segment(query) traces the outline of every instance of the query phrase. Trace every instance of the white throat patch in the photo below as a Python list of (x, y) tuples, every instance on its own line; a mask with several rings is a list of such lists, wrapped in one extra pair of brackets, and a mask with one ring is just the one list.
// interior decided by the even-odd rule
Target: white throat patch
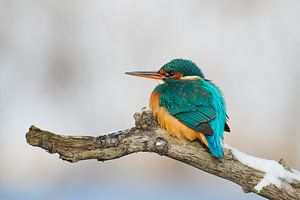
[(162, 80), (158, 80), (159, 85), (160, 85), (165, 83), (166, 82)]
[(184, 76), (179, 79), (183, 80), (199, 80), (202, 78), (199, 76)]
[[(181, 77), (180, 80), (198, 80), (203, 79), (199, 76), (183, 76), (185, 77)], [(166, 82), (163, 80), (158, 80), (159, 85), (163, 84)]]

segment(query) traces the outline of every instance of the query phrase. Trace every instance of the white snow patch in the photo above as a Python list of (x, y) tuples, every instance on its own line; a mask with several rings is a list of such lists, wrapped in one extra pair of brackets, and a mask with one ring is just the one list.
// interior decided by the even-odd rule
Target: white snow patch
[(284, 179), (285, 181), (291, 182), (294, 180), (300, 181), (300, 172), (296, 170), (292, 169), (291, 172), (285, 169), (282, 165), (275, 161), (251, 156), (239, 151), (239, 150), (230, 146), (224, 143), (223, 147), (230, 150), (236, 159), (240, 161), (242, 163), (248, 166), (263, 172), (265, 172), (264, 178), (255, 186), (255, 190), (259, 191), (264, 187), (273, 184), (279, 188), (281, 188)]

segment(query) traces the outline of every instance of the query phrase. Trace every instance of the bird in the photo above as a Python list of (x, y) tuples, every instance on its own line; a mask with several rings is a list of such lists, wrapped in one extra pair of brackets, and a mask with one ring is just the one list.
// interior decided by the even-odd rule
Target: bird
[(206, 79), (203, 72), (195, 63), (190, 60), (177, 58), (165, 64), (157, 71), (140, 71), (126, 72), (127, 75), (130, 75), (158, 80), (159, 84), (154, 89), (150, 97), (149, 106), (159, 125), (166, 130), (168, 134), (175, 137), (180, 140), (184, 140), (192, 142), (198, 140), (206, 146), (215, 158), (222, 158), (224, 154), (222, 147), (224, 131), (231, 132), (227, 122), (228, 118), (225, 102), (222, 91), (210, 80)]

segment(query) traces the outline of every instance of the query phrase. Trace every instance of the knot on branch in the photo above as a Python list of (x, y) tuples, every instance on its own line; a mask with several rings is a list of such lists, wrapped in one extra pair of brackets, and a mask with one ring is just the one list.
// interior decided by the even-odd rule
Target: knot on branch
[(141, 113), (136, 113), (134, 114), (135, 124), (137, 128), (144, 130), (151, 130), (156, 127), (158, 126), (158, 125), (155, 119), (150, 110), (146, 110)]
[(166, 155), (168, 151), (168, 142), (162, 138), (160, 137), (159, 136), (156, 140), (155, 146), (156, 150), (157, 153), (161, 155)]

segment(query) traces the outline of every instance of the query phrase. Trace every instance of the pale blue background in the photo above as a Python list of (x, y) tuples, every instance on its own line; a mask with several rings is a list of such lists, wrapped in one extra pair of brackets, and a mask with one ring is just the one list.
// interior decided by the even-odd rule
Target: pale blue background
[(299, 124), (300, 114), (299, 74), (300, 70), (300, 2), (295, 0), (281, 1), (272, 0), (188, 1), (144, 1), (124, 0), (120, 1), (38, 0), (0, 0), (0, 199), (133, 199), (263, 199), (252, 194), (244, 194), (239, 186), (180, 163), (154, 154), (144, 153), (131, 155), (118, 160), (105, 162), (87, 161), (72, 164), (59, 160), (57, 155), (50, 155), (44, 151), (26, 144), (25, 134), (32, 123), (41, 128), (61, 133), (77, 135), (99, 135), (103, 133), (127, 128), (134, 125), (133, 114), (148, 104), (149, 95), (157, 83), (151, 80), (145, 80), (124, 75), (124, 71), (141, 70), (156, 70), (171, 59), (180, 57), (191, 59), (201, 66), (208, 79), (212, 79), (223, 90), (227, 103), (232, 133), (224, 135), (226, 143), (252, 155), (278, 160), (283, 157), (290, 166), (300, 170)]

